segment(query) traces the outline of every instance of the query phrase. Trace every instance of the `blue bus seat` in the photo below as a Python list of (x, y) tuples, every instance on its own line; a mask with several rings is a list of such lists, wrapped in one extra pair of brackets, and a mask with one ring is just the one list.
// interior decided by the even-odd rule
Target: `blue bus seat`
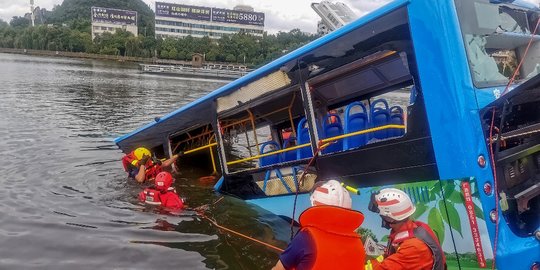
[[(382, 99), (379, 99), (371, 103), (370, 109), (371, 115), (370, 119), (371, 123), (371, 127), (377, 127), (387, 125), (390, 123), (390, 114), (388, 104), (386, 100)], [(388, 138), (388, 130), (381, 130), (372, 133), (371, 138), (384, 139)], [(384, 107), (376, 107), (380, 104), (384, 105)]]
[[(300, 121), (297, 127), (297, 141), (298, 145), (304, 144), (310, 142), (310, 137), (308, 128), (304, 126), (308, 123), (305, 117), (300, 120)], [(302, 159), (306, 158), (314, 156), (313, 155), (311, 148), (310, 146), (298, 149), (297, 150), (297, 159)]]
[[(341, 119), (339, 115), (330, 113), (325, 116), (323, 127), (324, 134), (325, 138), (329, 138), (341, 135), (343, 134), (343, 129)], [(343, 149), (343, 140), (341, 139), (333, 142), (325, 148), (322, 152), (325, 153), (330, 153), (340, 151)], [(336, 121), (332, 123), (330, 120), (335, 119)]]
[[(399, 106), (394, 106), (389, 109), (390, 111), (390, 123), (396, 125), (402, 125), (404, 124), (404, 120), (403, 109)], [(391, 129), (387, 131), (389, 132), (389, 137), (397, 137), (402, 136), (406, 133), (404, 129)]]
[[(346, 107), (345, 113), (344, 130), (345, 134), (367, 129), (369, 124), (367, 110), (363, 103), (356, 101), (358, 102), (353, 102)], [(366, 144), (368, 140), (367, 133), (362, 135), (358, 135), (351, 137), (345, 138), (343, 144), (343, 149), (345, 150), (354, 148), (362, 146)], [(356, 106), (360, 107), (362, 110), (361, 112), (350, 114), (351, 110)]]
[[(296, 151), (290, 151), (282, 153), (282, 157), (281, 157), (283, 162), (287, 162), (289, 161), (296, 160), (297, 156)], [(292, 143), (296, 141), (296, 137), (292, 136), (289, 137), (289, 138), (285, 140), (283, 144), (282, 149), (285, 149), (289, 147), (295, 145)]]
[[(264, 157), (259, 158), (259, 163), (260, 167), (271, 165), (275, 164), (280, 162), (280, 156), (281, 155), (277, 154), (276, 155), (272, 155)], [(279, 144), (274, 141), (268, 141), (261, 144), (260, 151), (261, 154), (268, 153), (275, 151), (280, 149)], [(275, 147), (275, 149), (271, 149), (269, 147), (267, 151), (267, 146), (271, 145)]]

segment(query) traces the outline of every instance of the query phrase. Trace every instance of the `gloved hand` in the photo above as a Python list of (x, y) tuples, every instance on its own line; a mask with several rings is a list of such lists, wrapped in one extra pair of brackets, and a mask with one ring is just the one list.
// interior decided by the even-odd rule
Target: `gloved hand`
[(146, 155), (144, 155), (139, 161), (139, 166), (142, 165), (146, 165), (146, 164), (148, 160), (149, 158), (150, 160), (150, 156)]
[(161, 165), (162, 164), (161, 160), (160, 160), (154, 156), (152, 158), (152, 162), (155, 164)]

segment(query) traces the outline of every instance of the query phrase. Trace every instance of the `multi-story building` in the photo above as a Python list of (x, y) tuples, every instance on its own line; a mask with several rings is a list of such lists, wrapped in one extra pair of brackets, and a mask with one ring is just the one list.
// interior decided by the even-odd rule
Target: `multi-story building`
[(262, 36), (264, 31), (264, 21), (265, 17), (264, 13), (258, 12), (254, 12), (252, 7), (243, 5), (236, 6), (233, 10), (228, 9), (183, 5), (160, 2), (156, 2), (155, 17), (155, 29), (156, 37), (184, 37), (188, 36), (199, 37), (207, 36), (214, 39), (220, 38), (224, 35), (242, 32), (257, 36)]
[(93, 40), (96, 36), (106, 32), (113, 32), (117, 29), (123, 29), (134, 34), (136, 36), (138, 35), (137, 18), (137, 12), (135, 11), (115, 9), (109, 8), (93, 7), (91, 8), (92, 34), (92, 38)]
[(318, 22), (318, 34), (323, 35), (335, 30), (352, 21), (356, 19), (357, 15), (345, 4), (340, 2), (333, 3), (328, 1), (322, 1), (319, 3), (312, 3), (312, 7), (315, 12), (321, 17), (321, 21)]

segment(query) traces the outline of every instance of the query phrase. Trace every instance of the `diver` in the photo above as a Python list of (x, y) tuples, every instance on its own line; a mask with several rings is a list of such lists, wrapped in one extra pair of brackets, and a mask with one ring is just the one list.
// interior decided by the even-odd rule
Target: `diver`
[(373, 260), (369, 260), (365, 268), (367, 270), (432, 270), (443, 270), (447, 269), (445, 256), (437, 238), (432, 229), (426, 224), (418, 221), (414, 221), (410, 218), (414, 213), (416, 209), (409, 196), (404, 192), (398, 189), (392, 188), (386, 188), (372, 194), (369, 206), (369, 210), (379, 214), (382, 220), (383, 227), (391, 230), (385, 255)]
[(182, 199), (177, 194), (175, 189), (171, 186), (173, 182), (173, 176), (168, 172), (160, 172), (155, 179), (155, 183), (153, 187), (146, 188), (139, 193), (139, 199), (140, 201), (150, 205), (158, 205), (167, 208), (177, 209), (181, 209), (184, 207), (184, 203)]
[(310, 199), (312, 207), (308, 208), (300, 215), (299, 220), (301, 228), (287, 248), (280, 256), (273, 270), (294, 269), (298, 270), (307, 269), (338, 269), (342, 270), (353, 269), (364, 269), (365, 259), (365, 250), (360, 237), (355, 231), (362, 224), (364, 217), (362, 213), (352, 209), (352, 200), (347, 190), (336, 180), (330, 180), (317, 186), (311, 194)]
[(146, 181), (150, 181), (154, 179), (156, 175), (164, 170), (172, 170), (176, 172), (175, 163), (178, 157), (182, 155), (182, 151), (174, 155), (170, 158), (164, 161), (162, 161), (153, 156), (149, 150), (143, 147), (140, 147), (125, 155), (122, 159), (123, 166), (129, 177), (135, 179), (139, 183)]

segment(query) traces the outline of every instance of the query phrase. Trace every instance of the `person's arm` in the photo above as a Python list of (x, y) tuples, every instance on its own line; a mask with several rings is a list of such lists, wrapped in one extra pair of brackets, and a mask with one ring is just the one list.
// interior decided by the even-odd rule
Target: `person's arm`
[(139, 166), (139, 170), (137, 174), (134, 178), (139, 183), (143, 183), (145, 181), (146, 175), (146, 166), (143, 164)]
[(174, 164), (178, 158), (178, 157), (183, 155), (183, 152), (181, 151), (174, 155), (170, 158), (162, 162), (162, 166), (167, 167), (168, 167)]
[(176, 154), (174, 155), (170, 158), (162, 162), (162, 167), (168, 167), (175, 163), (179, 156), (180, 155)]
[(283, 265), (279, 259), (276, 264), (272, 269), (273, 270), (286, 270), (284, 266)]

